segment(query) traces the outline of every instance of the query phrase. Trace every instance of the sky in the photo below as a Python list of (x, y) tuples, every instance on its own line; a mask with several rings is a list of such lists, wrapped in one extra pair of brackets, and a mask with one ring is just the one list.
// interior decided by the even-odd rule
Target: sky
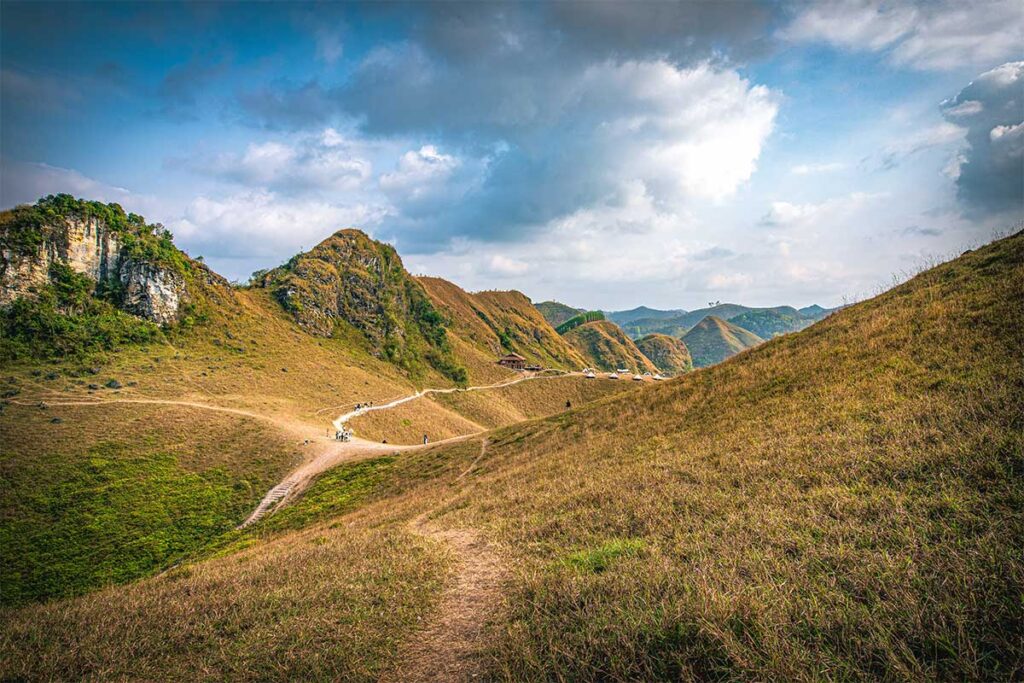
[(835, 2), (294, 3), (1, 3), (0, 8), (0, 208), (60, 192), (119, 204), (171, 229), (179, 246), (231, 279), (243, 281), (256, 269), (274, 267), (344, 227), (357, 227), (397, 248), (410, 272), (445, 277), (469, 290), (519, 289), (536, 301), (552, 299), (585, 308), (698, 308), (716, 300), (758, 305), (837, 305), (873, 294), (933, 259), (951, 256), (1020, 225), (1024, 212), (1024, 7), (1016, 1)]

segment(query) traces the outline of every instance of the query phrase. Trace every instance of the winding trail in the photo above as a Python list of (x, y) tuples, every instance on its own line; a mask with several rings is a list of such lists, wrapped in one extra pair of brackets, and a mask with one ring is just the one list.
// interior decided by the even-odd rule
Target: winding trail
[(473, 386), (462, 388), (457, 387), (447, 388), (429, 388), (378, 406), (371, 406), (357, 409), (341, 415), (335, 419), (332, 423), (336, 429), (340, 429), (342, 425), (351, 419), (375, 411), (389, 409), (431, 394), (445, 394), (496, 389), (507, 387), (526, 381), (540, 379), (549, 379), (559, 377), (564, 377), (583, 374), (576, 372), (560, 372), (556, 374), (533, 374), (520, 377), (510, 380), (487, 385)]
[[(94, 406), (119, 403), (182, 406), (243, 416), (271, 423), (311, 446), (313, 451), (304, 463), (290, 473), (267, 493), (250, 515), (238, 528), (245, 528), (283, 505), (302, 491), (317, 475), (342, 463), (369, 457), (422, 448), (458, 441), (475, 436), (478, 432), (457, 436), (423, 445), (383, 444), (355, 437), (350, 442), (342, 442), (322, 436), (319, 429), (303, 421), (270, 416), (243, 409), (220, 406), (194, 401), (147, 398), (97, 398), (68, 400), (62, 399), (44, 401), (48, 406)], [(497, 389), (536, 379), (547, 379), (581, 374), (569, 372), (530, 374), (487, 385), (445, 388), (428, 388), (383, 404), (349, 411), (331, 421), (336, 431), (351, 419), (375, 411), (390, 409), (428, 395)], [(13, 400), (12, 403), (29, 406), (39, 404), (38, 400)]]

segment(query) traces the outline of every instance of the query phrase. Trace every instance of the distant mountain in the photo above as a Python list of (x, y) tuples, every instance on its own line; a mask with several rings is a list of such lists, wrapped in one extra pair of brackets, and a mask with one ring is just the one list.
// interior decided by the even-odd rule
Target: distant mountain
[(617, 324), (624, 327), (633, 321), (642, 319), (657, 320), (677, 317), (687, 312), (683, 309), (665, 310), (652, 309), (645, 306), (641, 306), (630, 310), (620, 311), (605, 311), (606, 317)]
[(576, 315), (585, 311), (585, 309), (574, 308), (556, 301), (547, 301), (535, 304), (535, 307), (548, 322), (552, 327), (556, 327)]
[(809, 318), (815, 321), (822, 319), (838, 309), (834, 308), (830, 309), (815, 304), (798, 309), (799, 313), (806, 318)]
[(597, 369), (606, 371), (624, 367), (634, 371), (658, 372), (658, 368), (639, 350), (634, 342), (626, 336), (620, 327), (610, 321), (604, 320), (586, 323), (567, 332), (562, 338), (573, 345), (578, 352), (588, 360), (589, 365)]
[(748, 348), (756, 346), (764, 341), (761, 337), (743, 328), (715, 316), (707, 316), (695, 326), (682, 338), (690, 353), (695, 367), (706, 367), (720, 362)]
[(768, 309), (752, 309), (728, 320), (729, 322), (756, 334), (764, 339), (768, 339), (783, 334), (798, 331), (812, 324), (817, 319), (802, 314), (794, 308), (787, 306)]
[(622, 325), (624, 329), (631, 338), (638, 339), (648, 334), (655, 333), (666, 334), (670, 336), (681, 337), (703, 319), (710, 315), (726, 320), (751, 310), (747, 307), (735, 304), (726, 303), (692, 311), (678, 311), (675, 315), (638, 318)]
[(681, 337), (707, 316), (711, 315), (731, 322), (766, 338), (802, 329), (831, 313), (835, 309), (826, 309), (817, 305), (798, 310), (790, 306), (783, 306), (764, 308), (755, 308), (729, 303), (725, 303), (669, 317), (651, 317), (635, 319), (622, 325), (627, 334), (635, 340), (652, 333), (666, 334), (670, 336)]
[(637, 347), (660, 371), (672, 374), (687, 372), (693, 369), (693, 363), (688, 349), (682, 340), (671, 336), (660, 334), (650, 334), (636, 342)]

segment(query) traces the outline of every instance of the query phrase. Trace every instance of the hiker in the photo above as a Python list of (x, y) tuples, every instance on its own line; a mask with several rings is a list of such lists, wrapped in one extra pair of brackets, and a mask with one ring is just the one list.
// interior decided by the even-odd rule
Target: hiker
[(567, 400), (565, 406), (566, 410), (572, 409), (571, 408), (571, 401), (569, 400)]
[(425, 446), (428, 442), (428, 438), (427, 434), (424, 434), (423, 437), (423, 443)]

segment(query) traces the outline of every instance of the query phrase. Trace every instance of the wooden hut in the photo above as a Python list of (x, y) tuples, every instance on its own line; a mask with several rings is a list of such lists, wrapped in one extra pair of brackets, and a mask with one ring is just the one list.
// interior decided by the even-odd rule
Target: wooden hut
[(515, 353), (509, 353), (498, 359), (497, 364), (511, 369), (520, 370), (524, 369), (526, 364), (526, 359), (523, 357)]

